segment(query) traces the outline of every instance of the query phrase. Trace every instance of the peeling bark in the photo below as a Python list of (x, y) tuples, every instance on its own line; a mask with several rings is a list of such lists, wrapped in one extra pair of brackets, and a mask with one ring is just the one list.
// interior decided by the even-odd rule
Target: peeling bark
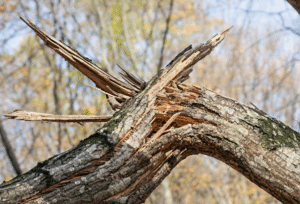
[[(128, 99), (120, 102), (122, 106), (103, 127), (81, 142), (78, 146), (38, 164), (35, 168), (26, 173), (0, 185), (0, 203), (142, 203), (163, 180), (177, 164), (188, 156), (196, 154), (205, 154), (224, 162), (244, 175), (259, 186), (284, 203), (300, 203), (299, 156), (298, 152), (300, 135), (287, 126), (259, 110), (218, 94), (205, 88), (181, 84), (190, 72), (192, 66), (211, 52), (224, 38), (228, 30), (226, 30), (206, 42), (195, 47), (186, 49), (175, 58), (172, 62), (137, 93), (127, 85), (122, 89), (118, 89), (116, 84), (123, 86), (110, 76), (102, 73), (95, 77), (91, 77), (99, 88), (117, 97), (118, 93), (128, 96), (134, 94)], [(106, 79), (113, 79), (114, 83), (105, 83)], [(52, 49), (61, 50), (60, 45)], [(77, 69), (85, 71), (82, 66)], [(48, 42), (43, 33), (44, 39)], [(58, 52), (65, 56), (63, 52)], [(101, 84), (98, 79), (102, 79)]]

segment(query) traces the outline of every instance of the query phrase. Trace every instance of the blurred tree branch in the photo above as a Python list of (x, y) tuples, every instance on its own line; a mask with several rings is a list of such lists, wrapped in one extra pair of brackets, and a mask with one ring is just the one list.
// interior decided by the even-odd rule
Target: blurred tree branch
[(0, 134), (2, 142), (4, 146), (9, 160), (13, 168), (17, 175), (21, 175), (22, 173), (21, 169), (16, 156), (15, 155), (14, 151), (10, 143), (4, 128), (3, 125), (1, 118), (0, 121)]

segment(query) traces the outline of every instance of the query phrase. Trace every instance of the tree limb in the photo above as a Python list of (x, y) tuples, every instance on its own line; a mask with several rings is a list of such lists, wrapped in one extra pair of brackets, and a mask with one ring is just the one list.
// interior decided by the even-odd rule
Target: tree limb
[(102, 70), (94, 64), (93, 64), (91, 60), (83, 56), (68, 46), (57, 40), (41, 30), (29, 21), (24, 19), (20, 17), (45, 43), (49, 47), (53, 50), (60, 55), (81, 72), (95, 83), (97, 87), (104, 91), (112, 94), (110, 90), (107, 87), (107, 86), (116, 92), (132, 97), (137, 94), (132, 88), (121, 81), (110, 75)]
[[(186, 108), (185, 103), (195, 100), (200, 97), (200, 88), (182, 85), (180, 90), (171, 82), (179, 75), (198, 61), (206, 56), (224, 39), (228, 29), (220, 34), (215, 36), (204, 44), (198, 46), (185, 53), (151, 80), (141, 92), (134, 97), (124, 103), (122, 108), (100, 129), (96, 133), (84, 140), (76, 147), (64, 153), (57, 155), (38, 165), (30, 171), (0, 186), (0, 202), (34, 203), (39, 202), (78, 203), (95, 203), (118, 202), (137, 203), (143, 202), (154, 189), (182, 159), (193, 153), (186, 144), (190, 140), (188, 135), (184, 143), (185, 135), (182, 128), (190, 128), (192, 124), (200, 124), (205, 120), (191, 117), (182, 112)], [(84, 187), (85, 180), (89, 183), (90, 187)], [(107, 88), (106, 92), (114, 93)], [(163, 125), (164, 121), (168, 124)]]
[[(194, 64), (209, 54), (224, 38), (229, 28), (206, 42), (184, 52), (149, 82), (143, 90), (125, 102), (106, 124), (92, 135), (84, 140), (76, 147), (66, 152), (56, 155), (45, 161), (26, 173), (0, 185), (0, 203), (40, 203), (44, 202), (57, 203), (142, 203), (180, 161), (193, 154), (206, 154), (224, 162), (244, 175), (250, 180), (284, 203), (300, 203), (299, 155), (297, 151), (300, 149), (300, 134), (263, 112), (231, 99), (227, 98), (207, 89), (181, 84), (179, 88), (174, 80), (187, 75)], [(107, 90), (116, 95), (115, 91), (109, 86)]]
[[(193, 154), (206, 154), (224, 162), (244, 175), (250, 180), (284, 203), (300, 203), (300, 191), (299, 164), (300, 134), (263, 112), (204, 88), (186, 85), (176, 86), (187, 77), (191, 67), (206, 56), (224, 39), (227, 29), (205, 43), (185, 51), (149, 82), (144, 89), (138, 93), (127, 87), (120, 91), (117, 91), (119, 83), (105, 74), (93, 72), (84, 72), (103, 87), (106, 92), (115, 95), (119, 93), (130, 97), (105, 125), (88, 138), (80, 142), (78, 146), (66, 152), (57, 155), (39, 164), (28, 172), (0, 185), (0, 203), (107, 203), (142, 203), (180, 161)], [(76, 58), (77, 62), (82, 61), (86, 64), (85, 59), (76, 56), (69, 59)], [(54, 42), (50, 45), (46, 39), (46, 43), (56, 49)], [(98, 81), (105, 81), (105, 86)], [(99, 75), (95, 79), (92, 74)], [(57, 52), (63, 55), (63, 50)]]

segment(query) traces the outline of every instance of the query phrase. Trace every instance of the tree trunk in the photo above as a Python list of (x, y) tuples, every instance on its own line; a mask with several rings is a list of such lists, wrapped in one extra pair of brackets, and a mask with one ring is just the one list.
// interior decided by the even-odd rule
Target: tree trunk
[[(225, 37), (227, 30), (215, 36), (204, 44), (199, 45), (194, 48), (189, 47), (181, 53), (163, 70), (149, 82), (141, 91), (136, 94), (127, 87), (123, 88), (116, 97), (121, 101), (121, 96), (125, 97), (131, 94), (135, 96), (124, 101), (122, 106), (105, 125), (89, 137), (80, 142), (78, 146), (38, 164), (35, 168), (26, 173), (0, 185), (0, 203), (142, 203), (163, 180), (178, 163), (190, 155), (199, 154), (205, 154), (224, 162), (244, 175), (250, 180), (284, 203), (300, 203), (299, 154), (298, 154), (300, 135), (287, 126), (257, 109), (223, 96), (207, 89), (181, 84), (188, 76), (191, 71), (191, 66), (209, 54)], [(112, 94), (118, 91), (117, 85), (121, 85), (115, 78), (103, 78), (100, 72), (88, 71), (99, 88), (103, 87), (108, 94)], [(64, 51), (56, 44), (47, 39), (46, 43), (66, 59), (70, 59), (75, 67), (90, 63), (75, 57), (68, 57), (72, 51)], [(102, 85), (106, 80), (111, 80), (106, 82), (107, 86)], [(96, 78), (101, 78), (102, 84)], [(46, 38), (43, 33), (41, 39)], [(95, 73), (100, 76), (94, 77)]]

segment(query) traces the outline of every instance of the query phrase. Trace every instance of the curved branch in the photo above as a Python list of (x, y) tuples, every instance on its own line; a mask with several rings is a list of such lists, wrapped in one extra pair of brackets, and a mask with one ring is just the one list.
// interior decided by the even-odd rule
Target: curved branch
[[(237, 168), (242, 173), (255, 172), (247, 176), (262, 187), (270, 181), (270, 175), (279, 175), (271, 171), (266, 174), (265, 168), (261, 169), (258, 162), (261, 158), (256, 154), (270, 156), (258, 140), (266, 131), (267, 138), (269, 131), (265, 129), (260, 121), (265, 121), (267, 116), (238, 102), (228, 99), (208, 90), (183, 84), (178, 88), (173, 81), (198, 61), (207, 56), (224, 38), (228, 29), (204, 43), (188, 50), (178, 57), (148, 83), (144, 89), (134, 97), (126, 101), (119, 111), (101, 128), (88, 138), (80, 142), (78, 146), (38, 164), (35, 168), (24, 174), (0, 185), (0, 203), (36, 203), (40, 202), (59, 203), (139, 203), (144, 202), (147, 197), (181, 160), (192, 154), (204, 153), (213, 156)], [(278, 198), (288, 200), (288, 196), (293, 199), (297, 199), (297, 192), (282, 191), (283, 187), (277, 184), (273, 189)], [(271, 141), (270, 148), (279, 148), (277, 141)], [(288, 185), (298, 185), (295, 181), (288, 180)], [(269, 167), (278, 167), (273, 162), (268, 162)], [(269, 119), (273, 123), (272, 128), (281, 124)], [(250, 150), (247, 145), (249, 141), (252, 145)], [(245, 151), (249, 154), (239, 154)], [(270, 142), (270, 137), (265, 140)], [(246, 140), (249, 136), (252, 139)], [(294, 176), (293, 172), (288, 172)]]

